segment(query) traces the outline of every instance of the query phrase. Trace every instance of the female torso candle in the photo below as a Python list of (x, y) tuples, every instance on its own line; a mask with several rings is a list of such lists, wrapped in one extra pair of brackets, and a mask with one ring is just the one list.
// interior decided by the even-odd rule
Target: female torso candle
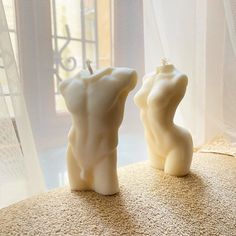
[(69, 141), (67, 155), (68, 174), (69, 178), (70, 186), (72, 190), (92, 190), (105, 195), (113, 194), (119, 191), (116, 163), (116, 149), (118, 142), (118, 130), (123, 118), (124, 107), (127, 95), (136, 85), (137, 76), (134, 70), (126, 68), (108, 68), (91, 75), (87, 75), (80, 73), (77, 77), (63, 81), (60, 86), (61, 92), (65, 100), (68, 109), (72, 116), (72, 126), (69, 135)]
[(144, 77), (142, 87), (135, 96), (134, 101), (141, 111), (141, 117), (145, 130), (145, 134), (147, 142), (150, 164), (154, 167), (165, 171), (165, 173), (176, 176), (185, 176), (189, 171), (192, 159), (193, 146), (192, 142), (192, 138), (188, 131), (174, 124), (173, 120), (177, 107), (185, 94), (188, 78), (177, 70), (173, 65), (168, 65), (164, 64), (157, 68), (157, 72), (148, 75)]

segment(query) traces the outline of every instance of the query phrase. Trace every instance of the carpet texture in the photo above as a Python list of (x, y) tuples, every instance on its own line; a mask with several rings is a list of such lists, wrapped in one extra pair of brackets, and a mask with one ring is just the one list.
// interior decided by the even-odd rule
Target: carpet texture
[(179, 178), (166, 175), (161, 171), (153, 169), (145, 162), (128, 166), (120, 169), (119, 173), (121, 192), (113, 196), (102, 196), (92, 192), (72, 192), (67, 188), (60, 188), (31, 198), (0, 210), (0, 235), (86, 235), (90, 236), (97, 235), (175, 235), (236, 235), (236, 158), (228, 156), (198, 153), (194, 155), (191, 173), (187, 177)]

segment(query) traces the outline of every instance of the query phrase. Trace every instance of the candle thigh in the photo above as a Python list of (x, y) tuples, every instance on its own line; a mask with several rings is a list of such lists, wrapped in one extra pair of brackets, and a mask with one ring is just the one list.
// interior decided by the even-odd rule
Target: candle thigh
[(142, 87), (137, 93), (134, 98), (135, 103), (140, 109), (140, 113), (145, 132), (150, 163), (155, 168), (162, 170), (166, 173), (176, 176), (183, 176), (188, 174), (191, 165), (193, 148), (192, 138), (189, 132), (181, 127), (174, 124), (173, 119), (178, 106), (185, 94), (188, 78), (177, 70), (173, 65), (164, 65), (156, 69), (158, 70), (144, 77)]
[(117, 174), (117, 159), (118, 129), (123, 119), (123, 115), (126, 98), (129, 92), (135, 87), (137, 80), (137, 76), (134, 70), (126, 68), (108, 68), (91, 75), (81, 73), (74, 78), (63, 81), (60, 86), (61, 92), (65, 100), (66, 105), (72, 117), (72, 125), (69, 134), (69, 140), (67, 154), (67, 162), (69, 182), (72, 190), (93, 190), (101, 194), (108, 195), (117, 193), (119, 189)]

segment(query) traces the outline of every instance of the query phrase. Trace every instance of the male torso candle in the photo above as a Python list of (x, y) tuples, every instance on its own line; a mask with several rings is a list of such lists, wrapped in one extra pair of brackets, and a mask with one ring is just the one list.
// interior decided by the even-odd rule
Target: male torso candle
[(65, 100), (68, 109), (72, 116), (72, 126), (69, 135), (69, 141), (67, 155), (67, 163), (70, 186), (72, 190), (92, 190), (105, 195), (110, 195), (119, 191), (117, 172), (116, 148), (118, 143), (118, 130), (123, 118), (124, 107), (127, 95), (135, 86), (137, 81), (137, 76), (134, 70), (126, 68), (108, 68), (91, 75), (83, 75), (79, 74), (76, 78), (69, 79), (62, 82), (60, 86), (61, 92)]
[(134, 101), (141, 111), (141, 119), (144, 126), (146, 139), (147, 141), (150, 164), (154, 167), (158, 169), (164, 170), (165, 173), (176, 176), (185, 176), (189, 171), (192, 159), (193, 146), (192, 141), (192, 137), (188, 131), (174, 124), (173, 120), (177, 107), (185, 94), (188, 78), (177, 70), (173, 65), (165, 65), (158, 67), (156, 72), (148, 75), (144, 77), (142, 86), (135, 96)]

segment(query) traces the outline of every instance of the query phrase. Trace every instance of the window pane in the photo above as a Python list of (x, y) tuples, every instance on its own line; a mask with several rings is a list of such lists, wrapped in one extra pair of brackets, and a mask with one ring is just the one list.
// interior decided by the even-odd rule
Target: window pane
[(10, 33), (11, 41), (15, 57), (17, 65), (18, 65), (18, 52), (17, 43), (16, 26), (15, 9), (14, 0), (3, 0), (4, 11), (5, 11), (8, 27), (10, 31)]
[(112, 28), (111, 21), (112, 23), (111, 16), (111, 1), (109, 0), (101, 0), (97, 1), (97, 23), (98, 51), (98, 63), (100, 68), (110, 66), (112, 63)]
[(5, 13), (6, 14), (7, 22), (8, 26), (10, 30), (14, 30), (16, 29), (15, 24), (15, 15), (14, 0), (3, 0), (3, 4)]
[(70, 29), (71, 37), (74, 38), (80, 39), (81, 37), (81, 15), (80, 0), (66, 0), (68, 1), (62, 0), (51, 0), (51, 5), (52, 9), (51, 10), (52, 14), (52, 18), (53, 28), (52, 26), (53, 31), (53, 35), (62, 36), (67, 36), (65, 30), (65, 25), (68, 25)]
[[(19, 65), (18, 54), (17, 36), (16, 31), (16, 26), (15, 7), (14, 0), (3, 0), (3, 5), (6, 17), (10, 35), (11, 42), (13, 49), (17, 66)], [(7, 105), (7, 106), (10, 116), (14, 117), (14, 113), (12, 103), (11, 98), (9, 95), (9, 91), (6, 74), (4, 69), (3, 66), (3, 62), (1, 57), (0, 60), (0, 84), (1, 84)]]
[(9, 92), (8, 86), (5, 73), (3, 66), (2, 58), (0, 56), (0, 81), (3, 92), (3, 94), (8, 94)]
[(86, 0), (88, 1), (84, 1), (84, 12), (85, 30), (85, 36), (86, 40), (95, 40), (96, 38), (96, 27), (95, 14), (95, 1), (93, 0)]
[(2, 58), (0, 58), (0, 85), (2, 89), (5, 99), (7, 106), (8, 111), (11, 117), (14, 117), (14, 113), (12, 104), (11, 97), (9, 95), (9, 90), (8, 86), (7, 79), (6, 75), (5, 70), (2, 66), (3, 65)]
[[(59, 93), (58, 84), (59, 86), (60, 81), (74, 76), (82, 69), (86, 69), (86, 60), (88, 59), (92, 61), (91, 65), (94, 70), (98, 69), (101, 61), (101, 66), (108, 66), (111, 62), (111, 47), (110, 4), (110, 0), (69, 0), (65, 1), (61, 0), (51, 0), (52, 32), (52, 42), (54, 53), (54, 80), (55, 96), (56, 110), (61, 111), (65, 109), (64, 103)], [(98, 27), (101, 32), (98, 33)]]

